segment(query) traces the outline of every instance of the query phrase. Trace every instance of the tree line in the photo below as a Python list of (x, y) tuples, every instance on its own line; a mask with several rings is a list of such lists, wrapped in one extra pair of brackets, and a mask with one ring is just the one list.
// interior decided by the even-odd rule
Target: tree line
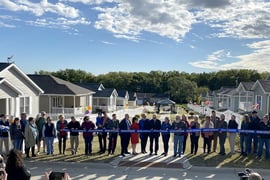
[(81, 70), (69, 69), (65, 69), (54, 72), (44, 71), (43, 70), (35, 73), (42, 75), (49, 74), (74, 83), (82, 82), (87, 83), (102, 83), (107, 88), (125, 89), (131, 92), (158, 93), (168, 95), (170, 98), (178, 103), (185, 103), (191, 100), (196, 102), (201, 93), (219, 89), (222, 87), (237, 87), (240, 82), (254, 82), (259, 79), (265, 79), (269, 72), (264, 72), (260, 73), (255, 70), (237, 69), (217, 71), (217, 72), (190, 73), (175, 71), (170, 71), (166, 72), (162, 71), (138, 72), (110, 72), (106, 74), (94, 75), (92, 73)]

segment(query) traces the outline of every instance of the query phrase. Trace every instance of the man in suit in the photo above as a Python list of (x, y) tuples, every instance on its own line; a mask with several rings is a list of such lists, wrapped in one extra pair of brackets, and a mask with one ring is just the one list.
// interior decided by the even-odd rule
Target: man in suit
[[(160, 132), (151, 132), (150, 135), (150, 154), (148, 155), (152, 155), (153, 151), (153, 143), (155, 140), (155, 147), (154, 152), (155, 150), (155, 154), (156, 156), (159, 148), (159, 140)], [(160, 130), (161, 128), (161, 121), (158, 119), (157, 118), (155, 113), (150, 121), (150, 126), (151, 130)]]
[(130, 139), (130, 132), (121, 132), (121, 130), (130, 130), (131, 123), (129, 119), (129, 115), (127, 114), (125, 114), (125, 118), (120, 122), (119, 127), (120, 133), (119, 133), (121, 141), (121, 156), (124, 157), (125, 157), (125, 154), (130, 154), (130, 152), (128, 152), (128, 147)]

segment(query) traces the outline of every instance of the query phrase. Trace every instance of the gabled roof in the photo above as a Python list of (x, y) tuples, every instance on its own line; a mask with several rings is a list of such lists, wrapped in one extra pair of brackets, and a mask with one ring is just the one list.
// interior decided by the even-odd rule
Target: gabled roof
[(254, 86), (253, 84), (252, 89), (253, 90), (259, 85), (262, 89), (264, 92), (265, 93), (270, 93), (270, 81), (268, 80), (257, 80), (255, 84), (254, 82)]
[(118, 96), (119, 97), (126, 98), (126, 94), (127, 96), (128, 94), (127, 90), (117, 90)]
[(105, 89), (103, 85), (104, 84), (94, 83), (74, 83), (77, 85), (90, 90), (96, 92), (96, 91), (100, 91)]
[(129, 92), (129, 101), (135, 101), (136, 100), (137, 94), (136, 92)]
[(237, 90), (241, 89), (239, 88), (241, 87), (246, 91), (251, 91), (252, 87), (253, 86), (255, 82), (240, 82), (239, 86), (238, 86)]
[(36, 89), (38, 93), (43, 93), (43, 90), (35, 83), (20, 69), (13, 63), (0, 63), (0, 72), (5, 71), (3, 70), (8, 70), (12, 68), (24, 79), (28, 82), (29, 82), (32, 87), (34, 87), (35, 91)]
[(7, 86), (12, 90), (18, 95), (23, 95), (23, 93), (17, 88), (8, 81), (6, 79), (2, 78), (0, 78), (0, 84), (3, 84)]
[(44, 94), (50, 94), (69, 95), (78, 95), (93, 94), (94, 92), (87, 89), (79, 86), (72, 83), (53, 76), (51, 75), (28, 75), (30, 78), (44, 90)]
[(168, 105), (175, 104), (175, 102), (169, 99), (162, 99), (163, 100), (159, 100), (157, 103), (157, 104), (164, 105)]
[(114, 93), (116, 93), (116, 96), (118, 96), (117, 91), (113, 88), (107, 88), (109, 89), (105, 89), (101, 91), (97, 91), (93, 96), (94, 97), (104, 97), (108, 98), (109, 97)]

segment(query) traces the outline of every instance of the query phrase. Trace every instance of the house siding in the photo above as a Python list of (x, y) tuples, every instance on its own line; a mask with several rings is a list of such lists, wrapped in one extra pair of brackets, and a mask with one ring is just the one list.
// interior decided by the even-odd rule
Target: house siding
[[(10, 107), (15, 108), (15, 109), (6, 110), (6, 113), (12, 113), (7, 115), (12, 115), (16, 117), (20, 117), (20, 102), (19, 98), (22, 97), (29, 97), (30, 99), (29, 109), (30, 111), (28, 115), (29, 116), (37, 116), (35, 115), (39, 113), (39, 94), (40, 92), (32, 85), (30, 81), (23, 77), (24, 75), (19, 73), (15, 68), (14, 66), (0, 72), (0, 77), (4, 77), (7, 81), (11, 82), (14, 86), (21, 91), (23, 95), (17, 97), (11, 101)], [(11, 94), (7, 94), (3, 96), (7, 98), (7, 95), (12, 95), (9, 97), (15, 97)], [(2, 98), (3, 93), (0, 93), (0, 94)]]
[(49, 98), (49, 97), (45, 95), (40, 95), (40, 102), (41, 102), (43, 103), (40, 103), (39, 107), (40, 109), (40, 111), (50, 112), (49, 107), (50, 109)]
[(258, 115), (261, 117), (267, 113), (267, 100), (268, 96), (265, 94), (264, 93), (261, 87), (259, 86), (257, 86), (254, 90), (254, 103), (256, 103), (256, 97), (258, 96), (262, 96), (262, 105), (261, 110), (257, 109)]

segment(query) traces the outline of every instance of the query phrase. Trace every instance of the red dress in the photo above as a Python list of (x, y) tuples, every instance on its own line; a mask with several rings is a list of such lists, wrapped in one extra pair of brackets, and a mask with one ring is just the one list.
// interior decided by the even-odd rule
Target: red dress
[[(135, 144), (139, 143), (139, 133), (131, 133), (131, 144)], [(137, 123), (133, 123), (130, 128), (132, 130), (139, 130), (139, 124)]]

